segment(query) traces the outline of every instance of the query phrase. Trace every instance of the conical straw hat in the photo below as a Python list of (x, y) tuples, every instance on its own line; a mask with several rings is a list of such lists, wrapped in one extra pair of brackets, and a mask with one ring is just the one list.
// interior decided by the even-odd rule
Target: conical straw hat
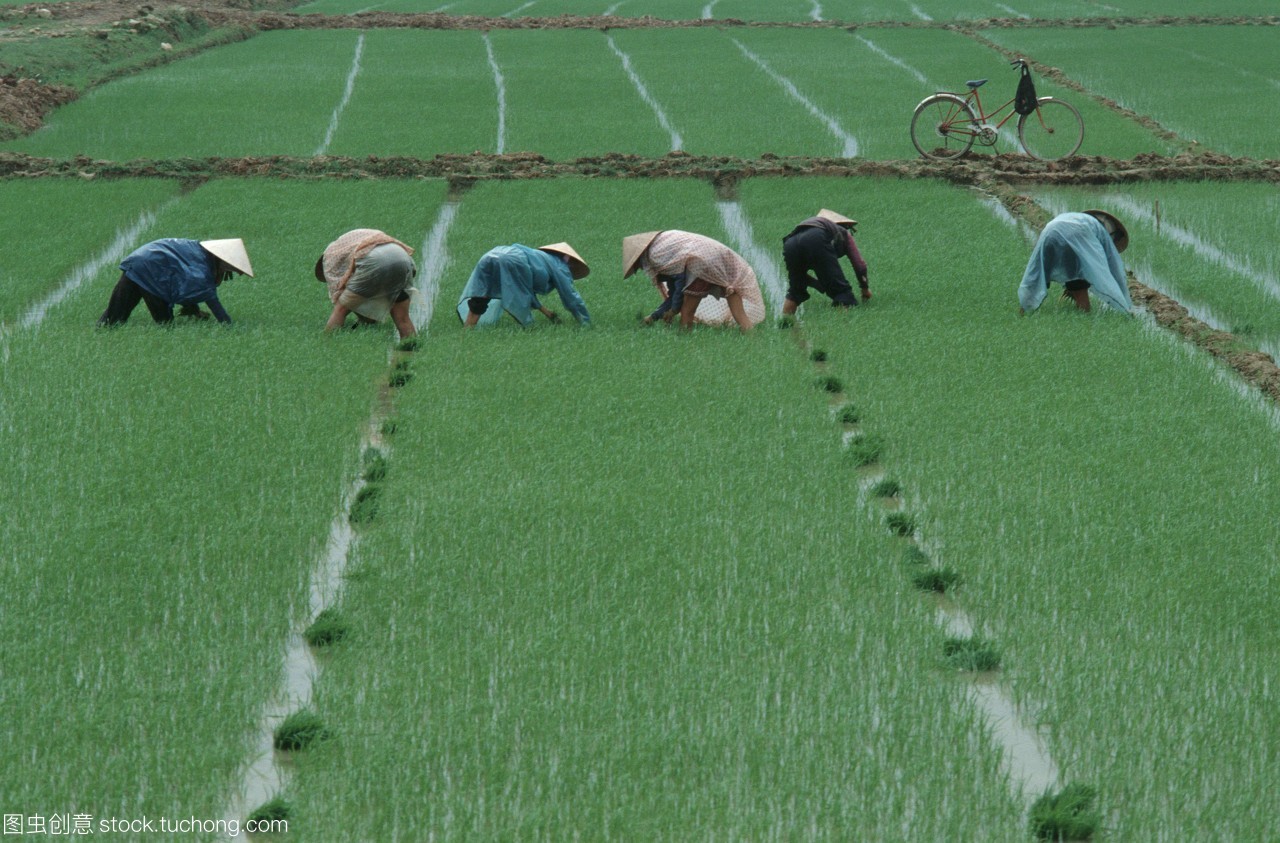
[(253, 270), (243, 242), (239, 237), (231, 239), (209, 240), (200, 241), (200, 245), (207, 251), (214, 255), (237, 271), (249, 277), (253, 277)]
[(1118, 252), (1124, 252), (1129, 242), (1127, 230), (1120, 220), (1106, 211), (1091, 209), (1083, 212), (1099, 219), (1113, 236), (1113, 240)]
[(628, 277), (635, 272), (640, 259), (656, 237), (663, 232), (659, 231), (652, 231), (625, 237), (623, 241), (623, 278)]
[(823, 208), (819, 211), (817, 216), (823, 218), (840, 225), (846, 225), (852, 228), (857, 226), (857, 221), (831, 210)]
[(567, 242), (561, 242), (538, 247), (540, 250), (565, 255), (569, 260), (571, 271), (571, 275), (574, 280), (580, 280), (588, 275), (590, 271), (589, 266)]

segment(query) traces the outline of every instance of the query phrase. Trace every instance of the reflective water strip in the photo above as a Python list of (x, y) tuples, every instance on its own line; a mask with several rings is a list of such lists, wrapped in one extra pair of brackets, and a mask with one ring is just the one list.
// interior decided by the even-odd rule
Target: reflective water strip
[(996, 6), (1007, 13), (1015, 17), (1026, 20), (1029, 20), (1031, 16), (1028, 14), (1020, 12), (1005, 4), (997, 3)]
[(502, 15), (505, 18), (510, 18), (516, 15), (522, 11), (534, 5), (535, 5), (535, 0), (529, 0), (529, 2), (525, 2), (520, 6)]
[(755, 240), (751, 224), (740, 204), (735, 201), (718, 201), (716, 205), (723, 225), (731, 240), (733, 248), (752, 266), (763, 285), (771, 307), (775, 313), (780, 313), (785, 293), (785, 286), (779, 266), (774, 256), (758, 245)]
[(505, 81), (500, 67), (497, 62), (489, 33), (487, 32), (482, 35), (486, 50), (489, 65), (493, 74), (497, 98), (497, 129), (496, 154), (503, 154), (505, 150), (505, 128), (506, 100)]
[(410, 317), (416, 329), (424, 332), (428, 326), (434, 310), (434, 304), (439, 292), (440, 281), (448, 264), (447, 235), (458, 211), (458, 202), (450, 201), (442, 205), (434, 225), (424, 240), (420, 252), (422, 259), (421, 284), (421, 295), (411, 300)]
[(115, 238), (99, 255), (72, 269), (59, 286), (22, 313), (14, 326), (0, 325), (0, 362), (8, 362), (9, 352), (6, 338), (13, 330), (39, 327), (50, 309), (64, 300), (90, 279), (112, 264), (117, 263), (130, 251), (143, 231), (153, 225), (157, 216), (177, 202), (179, 198), (173, 197), (152, 210), (143, 211), (129, 228), (118, 231)]
[(703, 8), (701, 14), (701, 19), (708, 20), (713, 18), (713, 10), (719, 1), (720, 0), (710, 0)]
[(924, 85), (935, 91), (939, 90), (940, 86), (930, 82), (924, 74), (901, 59), (892, 55), (866, 37), (856, 34), (856, 39), (862, 43), (878, 55), (898, 67), (906, 71)]
[(1257, 269), (1246, 259), (1240, 258), (1210, 243), (1188, 229), (1163, 221), (1157, 227), (1154, 212), (1127, 196), (1116, 194), (1110, 194), (1102, 198), (1105, 202), (1157, 229), (1160, 236), (1189, 247), (1199, 256), (1233, 271), (1251, 282), (1270, 297), (1280, 300), (1280, 278)]
[(812, 21), (823, 21), (823, 16), (822, 14), (823, 10), (821, 4), (816, 0), (812, 0), (812, 5), (810, 15)]
[(333, 112), (323, 141), (313, 155), (321, 155), (326, 153), (336, 131), (340, 118), (352, 95), (356, 79), (361, 67), (361, 59), (364, 46), (365, 34), (361, 32), (356, 43), (352, 64), (346, 82), (342, 97)]
[(925, 21), (931, 21), (934, 19), (927, 14), (916, 5), (912, 4), (910, 7), (910, 11), (918, 18)]
[(841, 156), (846, 157), (857, 157), (859, 148), (857, 140), (840, 126), (833, 118), (822, 111), (811, 101), (801, 93), (791, 81), (778, 73), (761, 58), (736, 39), (730, 39), (744, 55), (756, 64), (788, 92), (790, 96), (804, 106), (811, 114), (822, 122), (843, 145)]
[(662, 107), (651, 94), (632, 66), (629, 56), (618, 47), (611, 35), (606, 34), (607, 43), (611, 49), (619, 58), (626, 72), (642, 98), (654, 112), (662, 128), (669, 133), (671, 140), (671, 151), (678, 151), (682, 150), (682, 138), (678, 131), (673, 127)]

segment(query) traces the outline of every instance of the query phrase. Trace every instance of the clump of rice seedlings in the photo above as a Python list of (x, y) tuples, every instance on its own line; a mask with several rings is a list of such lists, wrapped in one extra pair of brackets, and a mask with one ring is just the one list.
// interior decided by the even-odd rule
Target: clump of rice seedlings
[(1000, 669), (1001, 655), (994, 643), (977, 636), (969, 638), (960, 638), (950, 637), (944, 642), (943, 655), (948, 666), (958, 670), (970, 672), (988, 672)]
[(895, 534), (902, 537), (906, 537), (914, 534), (918, 526), (917, 520), (914, 515), (907, 513), (895, 512), (889, 514), (885, 520), (886, 526)]
[(913, 577), (913, 583), (919, 590), (934, 592), (940, 594), (945, 594), (960, 582), (960, 573), (949, 567), (942, 568), (932, 568), (918, 572)]
[(338, 609), (326, 608), (320, 612), (310, 626), (304, 631), (303, 636), (308, 644), (313, 647), (322, 647), (334, 644), (344, 639), (350, 631), (350, 624)]
[(412, 352), (418, 350), (421, 346), (421, 338), (416, 335), (400, 339), (396, 346), (396, 349), (403, 352)]
[(350, 522), (355, 525), (365, 524), (371, 521), (376, 517), (381, 488), (376, 485), (368, 485), (361, 488), (352, 504), (348, 517)]
[(1039, 839), (1057, 841), (1082, 841), (1091, 839), (1098, 830), (1101, 822), (1100, 815), (1092, 808), (1097, 793), (1093, 787), (1075, 782), (1054, 793), (1045, 792), (1031, 807), (1029, 816), (1030, 828), (1033, 835)]
[(903, 562), (909, 565), (917, 565), (926, 566), (932, 563), (926, 552), (916, 545), (910, 545), (904, 550), (903, 557)]
[(386, 437), (393, 436), (396, 432), (399, 424), (395, 418), (387, 418), (382, 420), (379, 429), (380, 435)]
[(815, 349), (810, 354), (810, 360), (816, 363), (822, 363), (828, 361), (828, 354), (825, 350)]
[(380, 481), (386, 476), (387, 468), (387, 460), (384, 454), (376, 448), (371, 447), (366, 449), (363, 455), (364, 470), (362, 476), (367, 483), (374, 483)]
[(784, 330), (794, 328), (797, 323), (794, 317), (789, 315), (778, 317), (777, 324), (778, 328)]
[(412, 379), (413, 373), (407, 369), (401, 369), (397, 368), (390, 373), (388, 383), (393, 388), (399, 388), (404, 386)]
[(281, 796), (277, 796), (262, 804), (247, 816), (247, 822), (258, 824), (287, 821), (291, 812), (291, 804)]
[(861, 419), (859, 411), (851, 404), (846, 404), (841, 409), (838, 416), (840, 423), (848, 425), (854, 425), (859, 423)]
[(330, 738), (333, 734), (324, 724), (319, 715), (310, 710), (301, 710), (288, 715), (285, 719), (275, 730), (272, 743), (276, 749), (283, 751), (297, 751), (304, 750), (318, 742)]
[(857, 467), (865, 467), (877, 463), (880, 459), (884, 450), (883, 442), (879, 437), (868, 435), (853, 438), (846, 449)]
[(890, 478), (883, 478), (870, 488), (870, 495), (877, 498), (890, 498), (897, 497), (901, 492), (902, 488), (899, 482)]
[(838, 377), (828, 375), (819, 378), (815, 381), (815, 385), (819, 388), (833, 394), (843, 392), (844, 386)]

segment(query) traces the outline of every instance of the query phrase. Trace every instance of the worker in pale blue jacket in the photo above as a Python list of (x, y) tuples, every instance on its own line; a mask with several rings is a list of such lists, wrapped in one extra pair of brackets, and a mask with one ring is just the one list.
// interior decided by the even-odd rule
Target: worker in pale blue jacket
[(198, 305), (206, 304), (218, 322), (229, 323), (230, 318), (218, 299), (218, 286), (235, 272), (252, 278), (253, 271), (242, 239), (198, 240), (166, 238), (148, 243), (132, 252), (119, 264), (122, 273), (98, 322), (102, 326), (124, 324), (140, 301), (145, 303), (153, 319), (159, 323), (173, 322), (173, 306), (181, 306), (185, 315), (204, 316)]
[(1128, 245), (1128, 234), (1122, 223), (1111, 214), (1101, 210), (1062, 213), (1045, 225), (1030, 257), (1018, 293), (1022, 314), (1037, 309), (1047, 295), (1049, 284), (1055, 282), (1065, 284), (1065, 297), (1071, 297), (1081, 311), (1090, 311), (1090, 292), (1109, 305), (1126, 313), (1132, 309), (1125, 270), (1120, 254)]
[(486, 253), (476, 265), (462, 293), (457, 308), (458, 315), (466, 327), (495, 324), (504, 310), (526, 327), (533, 323), (533, 310), (537, 310), (553, 322), (559, 322), (559, 316), (540, 302), (538, 296), (555, 290), (565, 306), (582, 325), (590, 325), (589, 313), (573, 282), (586, 277), (590, 270), (584, 260), (565, 242), (534, 248), (518, 244), (497, 247)]

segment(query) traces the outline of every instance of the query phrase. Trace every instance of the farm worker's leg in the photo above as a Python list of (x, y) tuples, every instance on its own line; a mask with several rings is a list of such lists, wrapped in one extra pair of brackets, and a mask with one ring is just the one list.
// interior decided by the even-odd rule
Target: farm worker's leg
[(736, 292), (732, 292), (726, 296), (726, 301), (731, 313), (738, 324), (743, 333), (750, 332), (753, 326), (745, 311), (742, 294)]
[(700, 303), (706, 295), (710, 293), (712, 286), (708, 281), (697, 279), (685, 285), (680, 308), (680, 323), (682, 329), (687, 330), (692, 328), (696, 311)]
[(334, 307), (328, 320), (325, 326), (325, 332), (331, 332), (342, 327), (350, 310), (346, 307), (340, 304), (335, 303)]
[(410, 301), (407, 295), (403, 300), (395, 302), (392, 306), (390, 312), (391, 317), (402, 339), (416, 335), (416, 329), (409, 315)]
[(161, 324), (171, 323), (174, 320), (172, 306), (158, 297), (144, 290), (142, 292), (142, 300), (146, 305), (154, 321)]
[(1074, 280), (1066, 283), (1065, 295), (1073, 299), (1078, 309), (1087, 312), (1091, 312), (1091, 306), (1088, 293), (1089, 282), (1081, 280)]
[(133, 310), (142, 299), (142, 290), (123, 273), (112, 292), (107, 306), (97, 323), (99, 326), (108, 325), (125, 324)]

